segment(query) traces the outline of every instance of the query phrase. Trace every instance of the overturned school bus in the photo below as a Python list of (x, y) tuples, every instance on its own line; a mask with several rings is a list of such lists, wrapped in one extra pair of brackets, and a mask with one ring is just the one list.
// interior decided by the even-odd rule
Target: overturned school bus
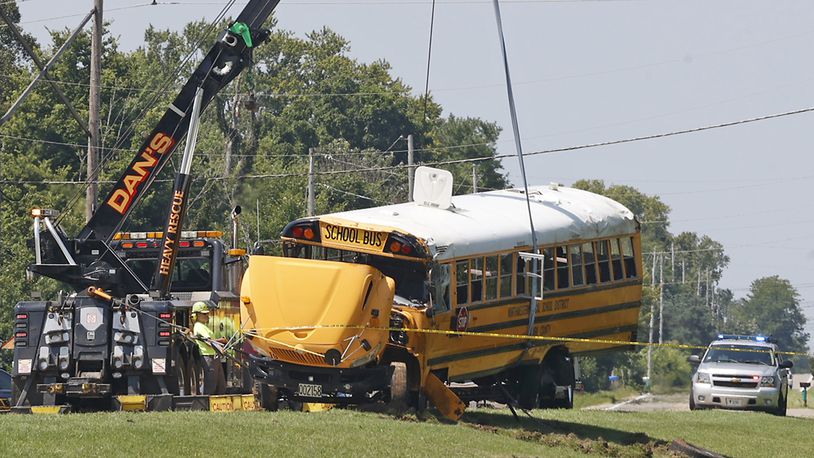
[[(529, 188), (530, 209), (539, 245), (539, 255), (528, 256), (532, 244), (526, 195), (518, 188), (451, 197), (451, 174), (439, 169), (419, 168), (414, 202), (299, 219), (288, 224), (282, 235), (285, 257), (251, 256), (242, 287), (243, 325), (251, 342), (263, 356), (256, 359), (256, 377), (264, 380), (266, 403), (280, 399), (347, 404), (357, 404), (378, 400), (407, 402), (420, 408), (427, 398), (445, 415), (456, 420), (463, 412), (465, 400), (515, 401), (522, 407), (571, 407), (575, 379), (573, 355), (622, 347), (635, 340), (641, 301), (641, 261), (639, 225), (630, 211), (607, 197), (557, 185)], [(543, 340), (529, 335), (573, 339)]]

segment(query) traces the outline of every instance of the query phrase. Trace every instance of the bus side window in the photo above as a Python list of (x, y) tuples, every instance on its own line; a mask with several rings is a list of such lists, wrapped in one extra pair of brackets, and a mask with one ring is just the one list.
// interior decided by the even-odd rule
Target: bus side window
[(516, 260), (517, 271), (516, 280), (516, 295), (523, 295), (527, 290), (528, 279), (526, 274), (528, 265), (527, 262), (516, 253), (515, 252)]
[(543, 250), (544, 257), (543, 270), (543, 291), (550, 291), (554, 289), (554, 272), (555, 268), (554, 255), (554, 248), (547, 248)]
[(566, 247), (562, 246), (556, 247), (557, 283), (557, 289), (565, 289), (570, 287), (569, 268), (569, 262), (566, 253)]
[(486, 256), (486, 269), (484, 273), (484, 279), (486, 287), (486, 300), (493, 300), (497, 298), (498, 290), (498, 279), (499, 257), (495, 255), (495, 256)]
[(471, 259), (471, 267), (469, 273), (471, 292), (471, 302), (477, 302), (482, 300), (483, 284), (483, 280), (484, 262), (482, 257)]
[(513, 265), (512, 259), (513, 259), (512, 253), (500, 255), (500, 272), (499, 277), (500, 279), (499, 294), (501, 298), (512, 297), (512, 291)]
[(634, 253), (633, 242), (633, 237), (628, 237), (621, 240), (622, 247), (622, 252), (625, 265), (625, 270), (627, 278), (634, 278), (637, 276), (635, 259), (633, 253)]
[(597, 279), (596, 265), (592, 241), (582, 244), (583, 261), (585, 269), (585, 281), (587, 285), (596, 284)]
[(570, 261), (574, 286), (579, 286), (583, 284), (582, 257), (579, 245), (572, 245), (568, 247), (569, 253), (568, 257)]
[(612, 268), (613, 270), (613, 280), (619, 280), (623, 279), (624, 275), (621, 254), (619, 246), (619, 239), (612, 239), (608, 242), (611, 244)]
[(430, 291), (433, 307), (437, 311), (445, 311), (449, 310), (450, 264), (438, 264), (433, 267), (431, 271), (431, 280)]
[(469, 296), (468, 294), (469, 286), (468, 282), (469, 268), (469, 261), (467, 260), (456, 262), (456, 278), (457, 300), (457, 304), (460, 305), (468, 303)]
[(600, 281), (604, 283), (610, 281), (611, 279), (610, 253), (608, 245), (608, 240), (602, 240), (597, 242), (597, 255), (600, 277)]

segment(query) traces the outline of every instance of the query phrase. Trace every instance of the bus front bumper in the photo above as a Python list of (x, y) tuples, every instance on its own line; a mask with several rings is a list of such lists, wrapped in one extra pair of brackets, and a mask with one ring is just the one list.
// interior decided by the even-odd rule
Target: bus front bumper
[(393, 368), (389, 366), (381, 366), (354, 368), (317, 367), (289, 363), (262, 357), (252, 356), (252, 374), (254, 379), (274, 387), (288, 399), (305, 402), (316, 402), (338, 404), (363, 404), (377, 401), (383, 397), (389, 388)]

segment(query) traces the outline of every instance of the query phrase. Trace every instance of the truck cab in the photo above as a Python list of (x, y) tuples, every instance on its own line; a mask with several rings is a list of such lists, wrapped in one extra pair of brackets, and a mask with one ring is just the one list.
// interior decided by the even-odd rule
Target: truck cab
[[(191, 325), (190, 309), (194, 301), (204, 300), (213, 306), (209, 325), (216, 337), (232, 338), (239, 327), (239, 297), (236, 292), (243, 272), (242, 250), (227, 249), (221, 231), (184, 231), (181, 238), (172, 291), (173, 300), (158, 300), (146, 294), (130, 294), (122, 301), (110, 301), (87, 289), (52, 301), (22, 301), (15, 308), (15, 343), (13, 405), (25, 406), (70, 404), (74, 408), (108, 409), (116, 395), (144, 394), (156, 399), (155, 408), (159, 409), (171, 402), (171, 396), (197, 394), (202, 376), (200, 360), (195, 344), (184, 338), (179, 331)], [(155, 272), (162, 232), (128, 232), (116, 234), (110, 246), (144, 285), (150, 285)], [(226, 364), (227, 380), (230, 386), (246, 392), (250, 387), (242, 373)], [(127, 290), (139, 291), (138, 281), (124, 286)]]

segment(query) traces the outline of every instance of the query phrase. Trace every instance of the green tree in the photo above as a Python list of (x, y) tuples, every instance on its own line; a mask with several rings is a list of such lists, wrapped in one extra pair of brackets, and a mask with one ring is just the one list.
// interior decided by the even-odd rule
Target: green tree
[[(501, 130), (497, 124), (470, 117), (461, 118), (451, 114), (446, 118), (440, 119), (431, 133), (433, 147), (420, 155), (422, 161), (432, 162), (438, 160), (461, 160), (494, 156), (496, 143)], [(441, 167), (453, 172), (455, 185), (454, 194), (470, 193), (472, 188), (472, 169), (474, 166), (480, 191), (506, 188), (509, 184), (506, 175), (501, 172), (502, 166), (498, 160), (486, 160), (468, 163), (450, 164)]]
[(736, 302), (731, 308), (731, 314), (728, 318), (726, 332), (771, 335), (777, 340), (781, 350), (806, 352), (809, 336), (805, 329), (806, 318), (800, 306), (800, 299), (799, 294), (789, 281), (776, 275), (758, 279), (752, 282), (749, 293), (746, 298)]

